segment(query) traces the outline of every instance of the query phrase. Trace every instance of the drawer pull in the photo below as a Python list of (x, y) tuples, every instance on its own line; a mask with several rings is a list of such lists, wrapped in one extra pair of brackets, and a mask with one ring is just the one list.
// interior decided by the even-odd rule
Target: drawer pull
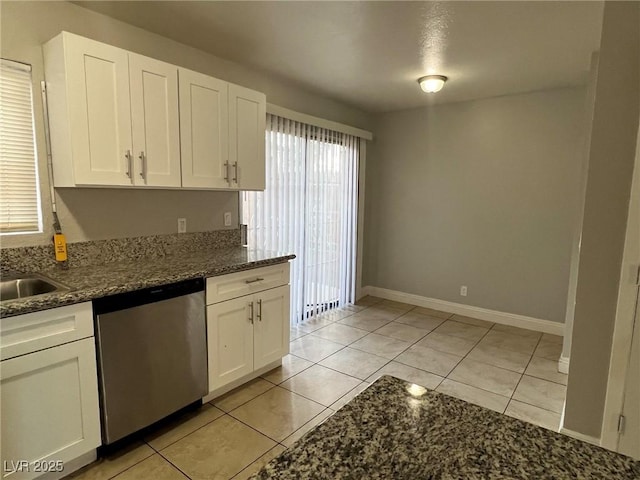
[(249, 280), (245, 280), (246, 284), (251, 284), (257, 282), (262, 281), (265, 279), (263, 278), (255, 278), (257, 279)]

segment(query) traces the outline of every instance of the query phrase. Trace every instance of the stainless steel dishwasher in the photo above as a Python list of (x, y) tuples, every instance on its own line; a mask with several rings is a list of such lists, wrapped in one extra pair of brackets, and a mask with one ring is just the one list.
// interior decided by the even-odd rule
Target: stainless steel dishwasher
[(102, 425), (103, 444), (110, 444), (161, 419), (186, 406), (199, 400), (208, 393), (207, 358), (204, 279), (196, 279), (139, 291), (115, 295), (94, 300)]

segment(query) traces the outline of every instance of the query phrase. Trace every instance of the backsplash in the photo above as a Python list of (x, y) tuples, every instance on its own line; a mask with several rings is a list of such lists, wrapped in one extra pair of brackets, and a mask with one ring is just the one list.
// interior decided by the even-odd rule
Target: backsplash
[[(68, 263), (69, 267), (101, 265), (124, 260), (137, 260), (147, 258), (157, 258), (178, 253), (185, 253), (205, 249), (222, 249), (241, 245), (241, 237), (239, 228), (232, 230), (215, 230), (217, 231), (161, 235), (71, 243), (67, 244), (68, 252)], [(0, 268), (2, 273), (17, 272), (27, 273), (32, 272), (49, 271), (62, 267), (55, 261), (53, 244), (46, 245), (0, 249)]]

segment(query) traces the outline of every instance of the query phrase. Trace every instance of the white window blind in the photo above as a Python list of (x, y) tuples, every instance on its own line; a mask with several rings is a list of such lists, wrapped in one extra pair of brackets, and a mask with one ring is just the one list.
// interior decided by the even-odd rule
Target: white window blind
[(34, 134), (31, 66), (0, 58), (0, 234), (33, 233), (42, 231), (42, 227)]

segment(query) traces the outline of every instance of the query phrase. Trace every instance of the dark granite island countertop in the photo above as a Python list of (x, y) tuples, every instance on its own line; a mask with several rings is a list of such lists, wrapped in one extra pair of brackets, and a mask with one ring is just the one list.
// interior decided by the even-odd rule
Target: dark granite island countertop
[(285, 262), (294, 258), (295, 255), (251, 249), (239, 246), (225, 249), (205, 249), (189, 253), (168, 255), (158, 258), (154, 258), (114, 262), (103, 265), (77, 267), (39, 272), (68, 286), (70, 290), (0, 302), (0, 317), (8, 317), (87, 301), (106, 296), (195, 278), (216, 276)]
[(439, 393), (385, 375), (253, 476), (253, 480), (362, 479), (415, 480), (520, 479), (542, 480), (589, 479), (599, 480), (640, 479), (640, 463), (630, 458)]

